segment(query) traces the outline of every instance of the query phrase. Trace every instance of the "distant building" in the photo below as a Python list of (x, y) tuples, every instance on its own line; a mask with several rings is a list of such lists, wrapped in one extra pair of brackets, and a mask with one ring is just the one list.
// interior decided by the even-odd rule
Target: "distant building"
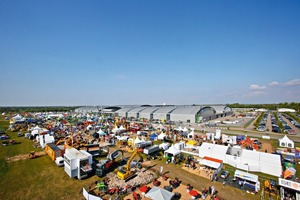
[(296, 110), (287, 108), (279, 108), (278, 107), (277, 112), (296, 112)]
[(170, 121), (174, 122), (197, 123), (207, 121), (221, 117), (223, 117), (234, 114), (231, 108), (227, 106), (223, 105), (204, 105), (206, 106), (198, 105), (154, 105), (128, 105), (124, 106), (118, 105), (116, 106), (106, 106), (98, 107), (100, 106), (90, 107), (82, 107), (75, 110), (75, 112), (83, 113), (86, 112), (93, 112), (102, 113), (110, 115), (117, 116), (131, 120), (145, 120), (163, 121), (165, 122)]

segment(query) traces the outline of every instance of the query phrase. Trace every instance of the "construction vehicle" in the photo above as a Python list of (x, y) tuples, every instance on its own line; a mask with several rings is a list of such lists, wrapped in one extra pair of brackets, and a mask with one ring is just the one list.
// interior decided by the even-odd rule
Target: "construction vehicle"
[(264, 183), (265, 187), (265, 192), (267, 192), (272, 195), (277, 195), (277, 190), (276, 181), (271, 179), (270, 180), (266, 180)]
[(36, 158), (37, 156), (35, 153), (35, 151), (31, 151), (29, 154), (29, 158), (32, 159)]
[[(133, 176), (135, 172), (131, 171), (131, 164), (135, 156), (138, 154), (141, 156), (139, 151), (136, 149), (131, 156), (127, 162), (128, 163), (124, 166), (120, 167), (118, 172), (117, 173), (117, 177), (122, 180), (127, 180)], [(136, 166), (137, 166), (141, 167), (139, 163), (138, 165), (139, 162), (136, 162)]]
[(45, 150), (46, 152), (53, 161), (55, 161), (57, 157), (63, 157), (64, 153), (65, 153), (65, 149), (63, 145), (60, 145), (56, 146), (55, 144), (51, 143), (50, 143), (46, 145)]
[(118, 166), (118, 161), (116, 159), (121, 156), (122, 160), (123, 158), (123, 151), (120, 150), (116, 150), (109, 154), (106, 160), (101, 160), (96, 164), (94, 164), (95, 174), (100, 177), (102, 177), (110, 171), (114, 169)]
[(143, 149), (143, 153), (147, 155), (151, 155), (159, 151), (160, 151), (160, 149), (158, 145), (152, 145), (154, 146), (150, 146)]

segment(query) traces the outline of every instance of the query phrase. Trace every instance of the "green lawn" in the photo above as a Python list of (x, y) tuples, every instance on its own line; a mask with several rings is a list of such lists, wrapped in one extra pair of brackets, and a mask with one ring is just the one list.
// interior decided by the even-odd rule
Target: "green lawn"
[[(70, 178), (64, 171), (64, 168), (58, 168), (48, 155), (33, 159), (27, 159), (9, 163), (4, 159), (6, 158), (21, 154), (29, 154), (30, 151), (41, 151), (41, 149), (35, 149), (33, 146), (33, 142), (24, 137), (18, 137), (16, 132), (7, 131), (7, 133), (10, 137), (10, 139), (14, 139), (21, 144), (5, 146), (0, 145), (0, 195), (2, 199), (49, 199), (53, 198), (66, 199), (82, 199), (82, 194), (81, 190), (83, 186), (88, 186), (99, 178), (95, 176), (85, 180), (79, 180)], [(0, 121), (0, 128), (8, 128), (8, 121)]]

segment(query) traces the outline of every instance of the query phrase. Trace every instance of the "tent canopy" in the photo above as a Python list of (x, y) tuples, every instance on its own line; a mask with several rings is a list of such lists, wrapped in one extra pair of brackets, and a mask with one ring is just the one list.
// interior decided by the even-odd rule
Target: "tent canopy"
[(197, 144), (198, 143), (194, 140), (188, 140), (190, 141), (186, 142), (186, 146), (187, 145), (193, 146)]
[(172, 143), (172, 145), (169, 149), (164, 152), (166, 155), (168, 153), (173, 155), (174, 156), (175, 156), (181, 153), (181, 151), (175, 148), (175, 147)]
[(152, 133), (149, 138), (151, 139), (149, 140), (154, 140), (158, 138), (158, 135), (154, 133)]
[(285, 135), (283, 138), (277, 140), (279, 140), (279, 146), (282, 147), (294, 148), (294, 142), (291, 140)]
[(166, 138), (166, 135), (162, 132), (160, 132), (162, 133), (158, 135), (158, 139), (163, 140), (165, 136)]
[(217, 159), (205, 156), (200, 162), (200, 164), (211, 167), (215, 169), (218, 169), (222, 163), (222, 160)]
[(171, 200), (174, 195), (174, 193), (168, 191), (162, 188), (154, 187), (149, 191), (148, 192), (145, 196), (152, 199), (167, 200)]

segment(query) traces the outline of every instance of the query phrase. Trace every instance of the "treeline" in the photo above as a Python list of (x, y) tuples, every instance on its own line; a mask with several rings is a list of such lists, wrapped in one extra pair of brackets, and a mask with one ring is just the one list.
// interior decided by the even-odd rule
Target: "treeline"
[(286, 108), (295, 109), (298, 113), (300, 110), (300, 103), (293, 102), (289, 103), (285, 102), (284, 103), (272, 104), (242, 104), (236, 103), (232, 104), (228, 104), (226, 105), (232, 108), (257, 108), (255, 109), (264, 108), (270, 110), (277, 110), (279, 108)]
[(44, 107), (0, 107), (0, 112), (3, 113), (3, 112), (8, 113), (13, 112), (13, 113), (30, 112), (51, 112), (49, 111), (56, 112), (66, 112), (74, 110), (77, 108), (79, 108), (79, 106), (73, 106), (69, 107), (57, 106), (51, 107), (50, 105), (49, 107), (45, 106), (46, 107), (42, 106)]

